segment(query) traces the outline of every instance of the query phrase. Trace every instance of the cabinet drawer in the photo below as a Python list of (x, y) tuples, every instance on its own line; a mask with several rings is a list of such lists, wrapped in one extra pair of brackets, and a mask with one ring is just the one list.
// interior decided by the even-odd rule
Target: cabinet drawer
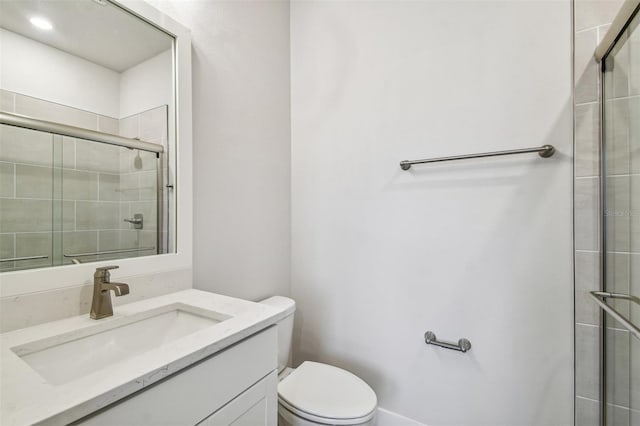
[(217, 410), (277, 368), (277, 329), (273, 326), (234, 345), (150, 387), (128, 397), (77, 423), (83, 425), (195, 425)]

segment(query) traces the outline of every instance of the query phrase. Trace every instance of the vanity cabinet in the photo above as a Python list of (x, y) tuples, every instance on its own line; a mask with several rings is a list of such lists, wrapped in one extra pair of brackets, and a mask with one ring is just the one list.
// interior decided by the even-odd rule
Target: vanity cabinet
[(193, 425), (220, 426), (224, 425), (245, 426), (263, 425), (276, 426), (277, 422), (277, 336), (276, 327), (272, 326), (161, 381), (105, 408), (75, 423), (79, 425)]

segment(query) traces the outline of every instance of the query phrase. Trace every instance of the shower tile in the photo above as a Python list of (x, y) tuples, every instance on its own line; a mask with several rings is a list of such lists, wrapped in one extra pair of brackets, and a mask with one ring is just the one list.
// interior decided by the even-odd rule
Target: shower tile
[[(112, 251), (133, 249), (139, 247), (139, 242), (138, 231), (130, 230), (120, 230), (116, 231), (100, 231), (99, 236), (99, 251)], [(107, 260), (137, 257), (139, 252), (126, 252), (124, 253), (115, 253), (100, 255), (100, 260)]]
[(115, 174), (99, 173), (99, 199), (102, 201), (120, 201), (120, 174)]
[[(63, 254), (68, 255), (72, 255), (88, 253), (94, 253), (98, 251), (98, 231), (73, 231), (71, 232), (62, 232), (62, 238)], [(96, 256), (83, 256), (78, 258), (83, 262), (96, 260)], [(71, 258), (66, 258), (64, 263), (69, 263)]]
[(607, 408), (607, 426), (631, 426), (630, 410), (625, 407), (616, 406), (608, 403)]
[(139, 174), (135, 173), (129, 173), (127, 174), (122, 174), (120, 177), (120, 183), (121, 201), (137, 201), (140, 199), (139, 180)]
[(132, 155), (133, 150), (125, 150), (127, 151), (122, 151), (120, 157), (120, 167), (119, 169), (120, 173), (128, 173), (132, 171), (134, 158)]
[(81, 170), (96, 171), (112, 173), (119, 173), (120, 169), (120, 150), (124, 149), (117, 146), (110, 145), (84, 140), (77, 140), (76, 145), (76, 168)]
[(634, 253), (640, 253), (640, 175), (632, 175), (630, 179), (630, 184), (631, 208), (629, 220), (631, 229), (630, 234), (630, 250)]
[(624, 0), (575, 0), (574, 10), (575, 16), (575, 29), (578, 31), (610, 23), (612, 22)]
[(575, 411), (576, 409), (575, 418), (575, 426), (599, 426), (599, 401), (578, 397), (576, 397), (575, 402)]
[[(640, 173), (640, 120), (636, 119), (629, 120), (628, 135), (630, 166), (631, 173)], [(640, 117), (640, 97), (635, 97), (628, 100), (628, 105), (629, 117)]]
[(600, 123), (599, 116), (599, 109), (597, 104), (576, 105), (575, 112), (575, 176), (597, 176), (599, 173), (599, 127)]
[(62, 138), (63, 142), (62, 143), (62, 168), (75, 169), (75, 147), (76, 139), (64, 136)]
[(101, 115), (98, 115), (98, 130), (101, 132), (117, 135), (119, 134), (119, 120), (109, 117)]
[[(156, 248), (157, 244), (157, 233), (154, 229), (154, 231), (139, 231), (139, 243), (140, 247), (151, 247)], [(144, 252), (140, 252), (140, 255), (147, 255), (156, 254), (156, 250), (149, 250)]]
[(94, 172), (89, 172), (76, 170), (64, 169), (62, 173), (63, 184), (62, 185), (63, 199), (68, 200), (97, 200), (98, 194), (98, 174)]
[[(0, 125), (0, 161), (51, 166), (53, 153), (53, 139), (51, 134), (27, 129), (4, 125)], [(28, 151), (24, 148), (28, 146)]]
[(39, 119), (79, 127), (92, 130), (97, 130), (97, 118), (95, 114), (86, 111), (23, 95), (16, 94), (15, 103), (15, 113), (26, 115)]
[[(630, 338), (631, 350), (630, 358), (631, 360), (630, 371), (630, 407), (635, 410), (640, 410), (640, 339)], [(640, 416), (636, 412), (635, 417), (636, 421), (640, 421)], [(634, 322), (637, 323), (637, 318)], [(633, 412), (631, 417), (634, 417)], [(634, 293), (637, 295), (640, 293)]]
[(0, 210), (2, 213), (0, 216), (0, 232), (29, 232), (50, 231), (52, 227), (52, 202), (48, 200), (0, 198)]
[[(608, 377), (607, 384), (607, 401), (620, 406), (629, 407), (630, 397), (630, 335), (629, 331), (607, 328), (607, 373)], [(607, 316), (608, 320), (612, 317)]]
[[(629, 255), (630, 263), (630, 271), (629, 294), (631, 294), (640, 297), (640, 254), (636, 253), (632, 253)], [(640, 324), (640, 305), (636, 304), (630, 304), (630, 311), (631, 309), (630, 318), (634, 324)], [(640, 358), (640, 351), (636, 352)], [(640, 370), (638, 372), (640, 375)], [(640, 405), (638, 407), (640, 410)]]
[(593, 399), (599, 398), (599, 388), (600, 384), (599, 375), (599, 327), (576, 324), (575, 331), (576, 358), (575, 362), (576, 376), (576, 395), (582, 397)]
[[(6, 259), (15, 257), (14, 244), (15, 234), (11, 233), (5, 234), (0, 234), (0, 259)], [(0, 262), (0, 270), (8, 269), (12, 269), (14, 266), (14, 262)]]
[(16, 190), (16, 197), (21, 198), (30, 198), (51, 199), (53, 195), (53, 169), (49, 167), (45, 167), (16, 164), (15, 168)]
[(605, 215), (607, 246), (608, 250), (620, 252), (628, 252), (630, 248), (631, 213), (631, 207), (630, 176), (608, 176), (606, 179), (606, 197)]
[(631, 95), (640, 95), (640, 31), (636, 30), (632, 32), (628, 41), (629, 45), (629, 86)]
[(62, 221), (54, 221), (54, 231), (71, 231), (75, 230), (75, 201), (62, 201)]
[(597, 29), (582, 32), (575, 34), (575, 88), (574, 101), (576, 104), (594, 102), (598, 101), (598, 68), (593, 55), (597, 44)]
[(112, 230), (108, 231), (99, 231), (99, 251), (138, 248), (138, 231), (132, 230)]
[(139, 114), (139, 137), (143, 140), (153, 142), (160, 142), (167, 132), (167, 106), (162, 106)]
[(0, 197), (7, 197), (11, 198), (15, 196), (15, 167), (14, 163), (4, 162), (0, 162)]
[(119, 229), (128, 229), (130, 228), (130, 224), (126, 222), (124, 222), (124, 218), (131, 218), (132, 216), (130, 209), (131, 203), (129, 202), (121, 202), (119, 206), (119, 217), (123, 219), (120, 223)]
[(119, 134), (124, 137), (131, 138), (135, 138), (139, 137), (139, 115), (135, 115), (133, 116), (127, 117), (123, 119), (119, 120)]
[(12, 113), (14, 112), (14, 95), (12, 92), (0, 89), (0, 111)]
[(94, 202), (76, 201), (76, 230), (95, 230), (118, 229), (120, 225), (119, 210), (119, 203), (111, 202)]
[[(630, 259), (628, 253), (617, 253), (607, 252), (607, 276), (604, 284), (606, 291), (627, 294), (629, 293), (630, 271)], [(606, 302), (618, 310), (625, 316), (629, 316), (629, 302), (622, 300), (610, 300)], [(624, 327), (612, 319), (613, 322), (608, 324), (619, 329)]]
[(139, 193), (141, 201), (150, 200), (157, 200), (157, 174), (154, 170), (150, 172), (143, 172), (139, 173), (139, 181), (140, 189)]
[(589, 295), (589, 291), (594, 291), (599, 289), (600, 283), (600, 254), (596, 252), (575, 252), (575, 290), (576, 304), (575, 321), (580, 323), (596, 325), (599, 323), (599, 310), (597, 306), (591, 299)]
[(16, 268), (39, 267), (50, 265), (52, 264), (52, 232), (40, 233), (30, 233), (16, 233), (15, 240), (17, 257), (38, 256), (43, 255), (49, 257), (45, 259), (41, 259), (20, 261), (16, 261)]
[(580, 178), (575, 181), (575, 244), (576, 250), (598, 250), (599, 246), (598, 240), (599, 230), (599, 223), (598, 214), (599, 204), (598, 200), (599, 194), (599, 178)]
[(628, 174), (630, 169), (630, 163), (629, 136), (631, 124), (629, 117), (630, 108), (629, 99), (615, 99), (606, 103), (605, 108), (606, 120), (607, 126), (605, 130), (606, 134), (606, 171), (607, 175), (615, 175)]

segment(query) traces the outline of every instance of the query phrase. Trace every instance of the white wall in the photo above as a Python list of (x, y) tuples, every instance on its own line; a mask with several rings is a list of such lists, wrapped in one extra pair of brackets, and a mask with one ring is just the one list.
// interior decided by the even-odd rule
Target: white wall
[(123, 118), (164, 105), (172, 105), (173, 78), (172, 67), (172, 50), (168, 50), (120, 73), (119, 104), (119, 117)]
[[(295, 363), (308, 359), (328, 362), (351, 369), (373, 386), (383, 407), (430, 425), (572, 424), (572, 192), (571, 28), (570, 1), (547, 2), (525, 1), (398, 1), (330, 2), (296, 1), (291, 4), (292, 128), (292, 297), (298, 301)], [(532, 155), (420, 166), (409, 172), (399, 170), (400, 160), (544, 145), (553, 143), (559, 152), (548, 161)], [(442, 340), (469, 339), (474, 347), (466, 354), (425, 345), (422, 334), (431, 329)]]
[(119, 119), (118, 112), (119, 108), (118, 99), (120, 80), (120, 74), (109, 69), (6, 30), (0, 28), (0, 49), (3, 57), (12, 59), (0, 61), (0, 88), (30, 96)]
[(256, 300), (274, 294), (290, 294), (290, 131), (289, 68), (289, 3), (285, 1), (199, 1), (151, 0), (152, 4), (191, 29), (193, 46), (194, 212), (194, 287), (224, 294)]

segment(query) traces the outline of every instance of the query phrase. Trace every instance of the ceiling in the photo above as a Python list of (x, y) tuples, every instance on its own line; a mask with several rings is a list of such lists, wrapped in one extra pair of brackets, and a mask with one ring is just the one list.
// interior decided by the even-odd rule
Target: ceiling
[[(0, 27), (103, 66), (120, 73), (172, 47), (173, 38), (167, 34), (105, 0), (0, 0)], [(51, 22), (54, 28), (48, 31), (41, 30), (30, 24), (29, 19), (36, 16), (44, 18)]]

